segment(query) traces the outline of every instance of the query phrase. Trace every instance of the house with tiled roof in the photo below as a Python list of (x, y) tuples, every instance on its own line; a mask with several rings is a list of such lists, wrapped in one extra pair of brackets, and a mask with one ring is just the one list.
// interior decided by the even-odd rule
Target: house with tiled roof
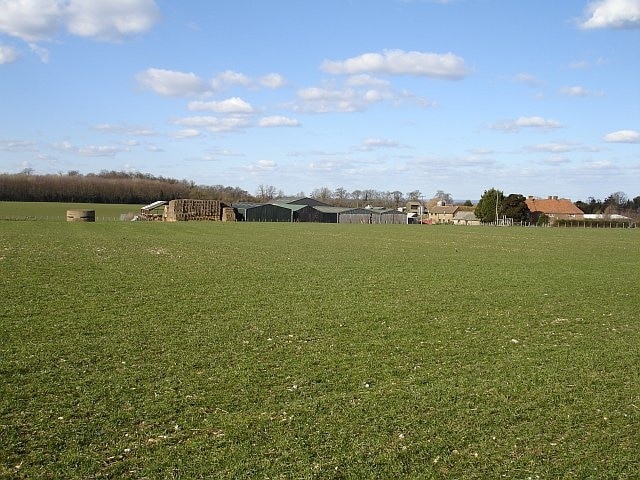
[(558, 198), (558, 196), (550, 196), (546, 199), (541, 199), (530, 196), (526, 199), (526, 203), (531, 213), (532, 221), (535, 223), (542, 213), (550, 219), (584, 219), (584, 214), (571, 200), (563, 198)]
[(433, 224), (442, 223), (453, 223), (454, 216), (459, 209), (459, 206), (453, 205), (437, 205), (429, 208), (428, 213), (428, 219), (429, 223)]

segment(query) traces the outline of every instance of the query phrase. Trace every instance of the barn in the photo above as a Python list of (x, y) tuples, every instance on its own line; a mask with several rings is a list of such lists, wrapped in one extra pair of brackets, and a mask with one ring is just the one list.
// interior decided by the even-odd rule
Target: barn
[(389, 210), (377, 210), (373, 212), (372, 219), (372, 223), (377, 224), (408, 224), (408, 218), (406, 213), (391, 209)]
[(293, 210), (287, 207), (275, 204), (268, 204), (241, 202), (239, 202), (232, 205), (238, 221), (257, 222), (293, 222)]

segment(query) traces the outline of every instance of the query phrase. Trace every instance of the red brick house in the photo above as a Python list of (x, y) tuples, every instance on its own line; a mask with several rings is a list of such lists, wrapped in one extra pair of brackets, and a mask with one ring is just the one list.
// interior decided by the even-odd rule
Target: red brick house
[(546, 199), (540, 199), (530, 196), (526, 199), (526, 203), (531, 213), (532, 221), (536, 222), (540, 215), (543, 214), (551, 220), (556, 219), (584, 219), (584, 214), (571, 200), (554, 196), (550, 196)]

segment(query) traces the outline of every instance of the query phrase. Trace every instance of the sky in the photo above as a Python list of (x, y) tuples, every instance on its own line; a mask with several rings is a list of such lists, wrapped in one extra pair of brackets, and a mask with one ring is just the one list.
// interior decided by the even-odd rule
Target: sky
[(640, 0), (183, 0), (0, 0), (0, 174), (29, 170), (36, 174), (97, 173), (103, 170), (138, 172), (206, 184), (239, 187), (255, 195), (259, 185), (273, 186), (291, 196), (321, 188), (412, 192), (418, 189), (427, 199), (440, 189), (458, 199), (479, 199), (484, 191), (494, 187), (504, 192), (545, 197), (552, 194), (577, 201), (623, 191), (631, 198), (640, 195)]

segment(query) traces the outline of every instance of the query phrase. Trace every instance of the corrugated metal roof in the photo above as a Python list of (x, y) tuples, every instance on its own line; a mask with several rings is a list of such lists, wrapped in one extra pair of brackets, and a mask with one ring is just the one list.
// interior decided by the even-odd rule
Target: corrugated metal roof
[(154, 209), (160, 206), (164, 205), (168, 203), (167, 201), (157, 201), (155, 202), (154, 202), (141, 208), (141, 210), (147, 211), (150, 210)]
[(267, 204), (260, 203), (246, 202), (238, 202), (232, 204), (232, 207), (240, 209), (246, 209), (258, 207), (262, 206)]
[(273, 205), (289, 209), (293, 211), (297, 211), (308, 207), (308, 205), (302, 205), (283, 203), (274, 203), (276, 202), (270, 204)]

